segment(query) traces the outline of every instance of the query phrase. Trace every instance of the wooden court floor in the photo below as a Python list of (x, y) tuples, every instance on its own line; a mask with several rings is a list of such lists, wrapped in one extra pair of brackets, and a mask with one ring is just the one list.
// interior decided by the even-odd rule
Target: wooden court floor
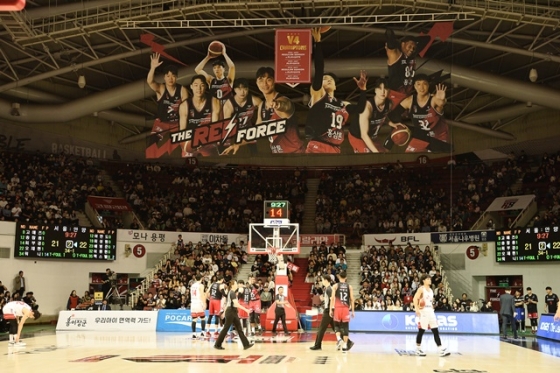
[(221, 351), (213, 349), (213, 340), (193, 340), (190, 334), (175, 333), (95, 332), (39, 332), (24, 339), (27, 344), (25, 348), (8, 347), (7, 341), (1, 341), (0, 371), (9, 373), (51, 372), (55, 373), (76, 372), (80, 373), (117, 371), (162, 373), (182, 371), (192, 373), (227, 373), (324, 372), (375, 372), (412, 373), (417, 372), (460, 373), (522, 373), (548, 371), (560, 368), (560, 343), (532, 338), (514, 341), (501, 339), (497, 336), (484, 336), (442, 335), (442, 342), (452, 354), (447, 357), (439, 357), (431, 333), (426, 333), (423, 345), (426, 357), (415, 357), (415, 334), (386, 334), (350, 333), (355, 345), (347, 354), (336, 350), (334, 334), (327, 333), (321, 352), (308, 350), (315, 338), (315, 333), (294, 333), (288, 337), (280, 336), (274, 337), (269, 333), (255, 340), (255, 346), (245, 352), (239, 342), (231, 340), (224, 344), (225, 350)]

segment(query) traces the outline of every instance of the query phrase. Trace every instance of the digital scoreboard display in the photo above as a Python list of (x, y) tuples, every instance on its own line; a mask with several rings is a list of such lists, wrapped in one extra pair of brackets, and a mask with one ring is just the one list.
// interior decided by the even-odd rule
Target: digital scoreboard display
[(57, 225), (47, 225), (17, 224), (16, 228), (14, 256), (16, 258), (80, 259), (104, 261), (114, 261), (116, 254), (116, 243), (117, 239), (116, 230), (106, 229), (102, 229), (91, 227), (81, 227)]
[(541, 262), (552, 261), (560, 261), (560, 227), (556, 226), (550, 227), (516, 228), (516, 229), (496, 231), (496, 262), (530, 262), (537, 261)]
[(268, 200), (264, 202), (264, 224), (285, 224), (289, 223), (289, 201), (283, 200)]

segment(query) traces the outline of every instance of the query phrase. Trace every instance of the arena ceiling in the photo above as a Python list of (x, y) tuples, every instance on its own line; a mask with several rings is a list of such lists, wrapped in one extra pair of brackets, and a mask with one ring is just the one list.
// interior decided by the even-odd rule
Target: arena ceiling
[[(560, 98), (560, 3), (556, 0), (511, 0), (503, 1), (481, 0), (365, 0), (223, 1), (103, 0), (81, 1), (28, 0), (25, 11), (0, 13), (0, 117), (15, 122), (65, 121), (93, 115), (112, 121), (126, 128), (132, 136), (127, 141), (143, 138), (156, 110), (153, 94), (144, 82), (149, 68), (150, 42), (165, 46), (165, 52), (187, 65), (180, 70), (181, 83), (186, 83), (213, 39), (225, 43), (229, 55), (238, 67), (237, 76), (253, 78), (256, 67), (274, 64), (274, 28), (300, 28), (318, 25), (331, 25), (333, 29), (324, 35), (326, 68), (336, 71), (341, 79), (336, 96), (352, 100), (357, 98), (355, 85), (350, 78), (365, 68), (370, 76), (386, 75), (384, 30), (392, 27), (400, 37), (428, 32), (435, 22), (454, 21), (453, 34), (444, 42), (436, 40), (419, 64), (419, 71), (434, 72), (441, 69), (451, 74), (446, 115), (455, 125), (500, 138), (511, 138), (507, 132), (507, 125), (529, 113), (544, 108), (558, 110)], [(293, 88), (283, 86), (280, 90), (300, 103), (309, 86), (301, 85)], [(12, 104), (20, 103), (21, 117), (11, 116)], [(79, 75), (85, 76), (86, 86), (82, 90), (77, 85)], [(531, 83), (529, 76), (533, 67), (539, 76)], [(306, 110), (301, 102), (298, 108)]]

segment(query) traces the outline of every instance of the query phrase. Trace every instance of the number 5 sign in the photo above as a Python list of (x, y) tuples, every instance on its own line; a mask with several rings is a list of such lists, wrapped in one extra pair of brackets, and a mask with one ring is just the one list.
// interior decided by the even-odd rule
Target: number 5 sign
[(146, 249), (143, 245), (139, 244), (138, 244), (134, 246), (133, 251), (133, 255), (138, 258), (142, 258), (146, 253)]
[(478, 258), (479, 254), (479, 247), (477, 246), (469, 246), (466, 251), (466, 255), (469, 259), (474, 260)]

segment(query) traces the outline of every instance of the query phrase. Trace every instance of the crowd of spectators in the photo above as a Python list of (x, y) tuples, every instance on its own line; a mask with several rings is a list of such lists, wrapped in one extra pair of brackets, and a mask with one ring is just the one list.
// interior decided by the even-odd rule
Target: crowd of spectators
[(139, 297), (135, 306), (136, 310), (181, 309), (186, 309), (190, 307), (190, 287), (195, 280), (196, 275), (202, 275), (202, 282), (207, 289), (216, 280), (218, 275), (223, 277), (225, 283), (229, 282), (237, 273), (240, 265), (247, 263), (247, 255), (242, 246), (234, 243), (224, 244), (185, 243), (179, 240), (173, 258), (166, 261), (153, 277), (149, 290)]
[(76, 212), (83, 210), (88, 195), (107, 196), (114, 196), (114, 192), (108, 186), (104, 184), (100, 173), (101, 169), (94, 165), (93, 160), (64, 154), (18, 153), (3, 151), (0, 158), (0, 220), (7, 221), (26, 222), (38, 224), (59, 224), (78, 225), (78, 219)]
[(444, 286), (442, 275), (436, 265), (429, 245), (423, 250), (418, 246), (408, 245), (404, 247), (391, 245), (387, 246), (371, 246), (361, 255), (360, 280), (360, 288), (355, 305), (356, 309), (365, 310), (409, 310), (413, 307), (412, 302), (413, 297), (420, 284), (419, 279), (423, 274), (427, 273), (431, 276), (435, 302), (434, 306), (436, 310), (447, 309), (447, 290)]
[[(472, 165), (456, 165), (444, 167), (440, 166), (425, 168), (420, 167), (408, 168), (398, 162), (390, 167), (375, 168), (341, 169), (326, 171), (321, 174), (316, 205), (316, 217), (315, 221), (317, 233), (343, 233), (356, 238), (364, 234), (385, 233), (454, 231), (468, 229), (486, 208), (496, 197), (512, 195), (510, 187), (519, 177), (522, 170), (518, 165), (517, 160), (509, 160), (488, 165), (482, 162)], [(450, 195), (454, 199), (450, 208)]]
[(197, 167), (193, 169), (168, 165), (124, 164), (107, 164), (115, 180), (120, 184), (126, 199), (149, 230), (165, 230), (191, 232), (248, 232), (249, 223), (263, 223), (263, 201), (269, 199), (288, 199), (291, 203), (291, 221), (302, 223), (304, 199), (307, 189), (305, 172), (297, 169), (288, 171), (276, 170), (262, 170), (258, 168), (228, 167)]
[(537, 227), (544, 226), (558, 226), (560, 223), (559, 213), (560, 215), (560, 151), (555, 154), (550, 155), (544, 153), (535, 170), (531, 169), (530, 171), (526, 172), (523, 178), (523, 190), (524, 194), (534, 194), (537, 198), (537, 202), (539, 206), (547, 206), (547, 209), (540, 215), (535, 216), (530, 225)]

